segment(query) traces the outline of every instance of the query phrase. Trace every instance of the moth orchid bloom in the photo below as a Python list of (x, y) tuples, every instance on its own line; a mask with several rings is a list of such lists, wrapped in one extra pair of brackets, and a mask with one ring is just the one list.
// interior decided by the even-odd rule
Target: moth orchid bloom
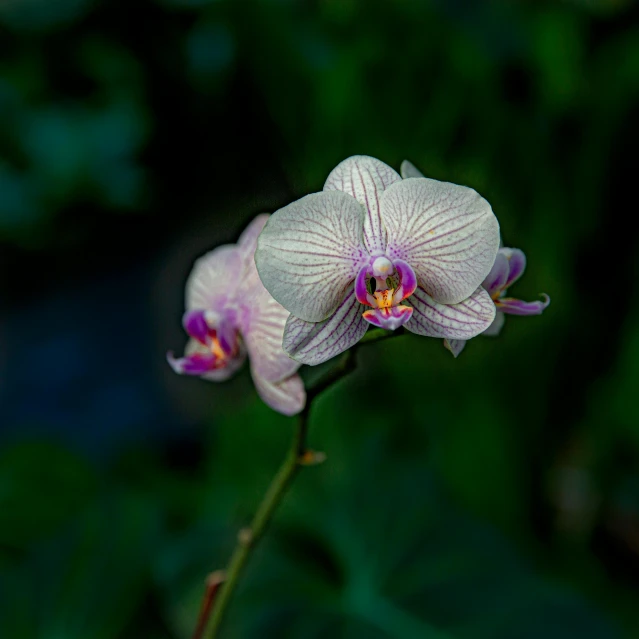
[[(506, 291), (513, 283), (519, 279), (525, 270), (526, 262), (525, 254), (518, 249), (504, 247), (498, 250), (493, 266), (482, 284), (496, 306), (496, 313), (494, 321), (482, 334), (488, 336), (497, 336), (503, 327), (505, 314), (524, 315), (539, 315), (549, 305), (550, 299), (546, 294), (542, 294), (543, 300), (529, 303), (519, 300), (505, 297)], [(455, 339), (444, 339), (444, 345), (456, 358), (465, 346), (467, 340)], [(422, 173), (410, 162), (404, 161), (401, 166), (401, 174), (403, 178), (423, 177)]]
[(272, 214), (259, 239), (255, 258), (259, 274), (270, 294), (292, 314), (285, 327), (283, 347), (292, 357), (305, 364), (316, 365), (344, 351), (361, 339), (370, 324), (392, 331), (401, 326), (419, 335), (465, 340), (485, 330), (494, 321), (495, 305), (480, 285), (493, 264), (499, 244), (499, 226), (489, 204), (472, 189), (425, 178), (405, 179), (383, 162), (367, 156), (354, 156), (342, 162), (330, 173), (322, 192), (308, 195)]
[(167, 356), (170, 364), (177, 373), (198, 376), (211, 381), (224, 381), (240, 368), (248, 353), (252, 377), (260, 397), (275, 410), (286, 415), (298, 413), (304, 406), (306, 397), (301, 378), (296, 373), (300, 364), (289, 357), (282, 348), (283, 331), (289, 313), (272, 298), (261, 283), (254, 264), (254, 256), (257, 239), (269, 216), (264, 214), (255, 218), (241, 235), (237, 245), (225, 245), (217, 248), (196, 261), (186, 287), (186, 311), (182, 323), (190, 338), (183, 358), (175, 358), (171, 352)]
[[(549, 295), (542, 294), (543, 300), (530, 302), (526, 302), (514, 298), (506, 297), (507, 290), (513, 283), (519, 279), (525, 270), (526, 260), (525, 254), (519, 249), (503, 247), (499, 249), (494, 265), (484, 282), (483, 286), (491, 297), (496, 307), (496, 315), (492, 324), (482, 334), (489, 336), (498, 336), (504, 324), (506, 314), (525, 316), (541, 314), (550, 303)], [(443, 345), (456, 357), (460, 354), (467, 342), (463, 340), (445, 340)]]

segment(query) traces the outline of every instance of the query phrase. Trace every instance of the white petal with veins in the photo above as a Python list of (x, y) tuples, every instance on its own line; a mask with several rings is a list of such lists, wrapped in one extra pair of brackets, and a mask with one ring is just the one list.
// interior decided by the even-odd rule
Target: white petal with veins
[(365, 256), (362, 244), (362, 234), (364, 209), (353, 197), (338, 191), (329, 191), (309, 195), (279, 210), (271, 216), (259, 238), (255, 259), (260, 278), (270, 294), (292, 314), (304, 320), (314, 322), (324, 320), (337, 308), (354, 279)]
[(408, 178), (390, 186), (384, 193), (381, 202), (382, 217), (388, 232), (387, 255), (392, 259), (403, 259), (414, 269), (420, 285), (435, 299), (444, 304), (458, 303), (471, 295), (488, 274), (495, 260), (499, 244), (499, 225), (487, 201), (470, 188), (426, 178)]

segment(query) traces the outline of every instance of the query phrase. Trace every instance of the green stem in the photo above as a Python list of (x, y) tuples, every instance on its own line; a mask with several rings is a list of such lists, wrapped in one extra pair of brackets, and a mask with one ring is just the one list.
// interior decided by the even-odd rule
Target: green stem
[(229, 602), (252, 550), (256, 545), (263, 534), (272, 516), (284, 495), (300, 466), (301, 458), (300, 451), (304, 452), (305, 439), (308, 427), (308, 411), (304, 411), (299, 418), (293, 442), (288, 454), (273, 479), (249, 527), (240, 531), (237, 544), (232, 554), (226, 573), (225, 580), (220, 589), (218, 598), (213, 605), (213, 612), (210, 623), (204, 633), (203, 637), (210, 639), (216, 638)]
[(212, 613), (209, 624), (205, 626), (203, 633), (197, 632), (193, 639), (213, 639), (217, 636), (231, 598), (250, 555), (264, 533), (273, 515), (300, 467), (321, 461), (321, 457), (307, 450), (306, 445), (309, 416), (313, 400), (321, 393), (354, 370), (356, 366), (356, 350), (359, 345), (379, 341), (402, 334), (402, 329), (392, 332), (376, 328), (368, 331), (359, 343), (344, 354), (335, 366), (307, 390), (307, 401), (304, 410), (299, 414), (293, 440), (288, 453), (272, 481), (249, 527), (240, 531), (236, 545), (225, 573), (225, 579), (212, 606)]

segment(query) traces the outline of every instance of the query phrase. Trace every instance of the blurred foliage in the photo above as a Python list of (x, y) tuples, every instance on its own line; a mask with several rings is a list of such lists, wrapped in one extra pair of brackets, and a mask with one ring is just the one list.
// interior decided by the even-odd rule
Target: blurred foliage
[[(133, 638), (181, 639), (191, 636), (206, 573), (225, 564), (238, 529), (247, 522), (286, 448), (293, 423), (259, 405), (246, 373), (222, 386), (171, 376), (161, 357), (184, 342), (179, 325), (184, 280), (194, 258), (217, 243), (236, 239), (248, 218), (318, 189), (337, 162), (354, 153), (368, 153), (398, 168), (405, 157), (430, 177), (473, 186), (493, 204), (505, 243), (528, 253), (528, 271), (511, 293), (528, 299), (545, 290), (554, 300), (542, 318), (510, 318), (500, 339), (477, 338), (456, 361), (437, 342), (408, 336), (362, 350), (358, 373), (320, 399), (312, 417), (312, 446), (327, 452), (327, 463), (303, 471), (250, 567), (232, 608), (225, 637), (363, 637), (524, 639), (530, 637), (636, 637), (639, 576), (639, 306), (637, 302), (637, 234), (632, 193), (639, 140), (639, 27), (637, 3), (608, 0), (466, 2), (462, 0), (0, 0), (0, 369), (2, 412), (0, 463), (0, 637), (15, 639)], [(49, 415), (30, 410), (52, 394), (78, 398)], [(119, 413), (109, 447), (97, 427)], [(147, 294), (126, 285), (139, 272)], [(148, 387), (158, 409), (148, 411)], [(56, 299), (56, 315), (42, 305)], [(69, 346), (49, 351), (42, 342)]]

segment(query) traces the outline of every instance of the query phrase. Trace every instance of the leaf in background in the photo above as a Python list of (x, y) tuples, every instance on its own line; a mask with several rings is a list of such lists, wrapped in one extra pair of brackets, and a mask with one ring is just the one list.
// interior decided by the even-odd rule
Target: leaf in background
[(48, 536), (88, 504), (95, 494), (97, 480), (94, 472), (85, 460), (66, 449), (53, 443), (41, 442), (24, 442), (2, 450), (0, 458), (0, 543), (21, 547)]
[(131, 496), (110, 495), (97, 500), (57, 534), (47, 541), (33, 545), (19, 562), (6, 562), (0, 575), (0, 637), (23, 639), (110, 639), (121, 637), (142, 603), (148, 588), (149, 563), (159, 547), (158, 538), (160, 528), (156, 510), (153, 505)]

